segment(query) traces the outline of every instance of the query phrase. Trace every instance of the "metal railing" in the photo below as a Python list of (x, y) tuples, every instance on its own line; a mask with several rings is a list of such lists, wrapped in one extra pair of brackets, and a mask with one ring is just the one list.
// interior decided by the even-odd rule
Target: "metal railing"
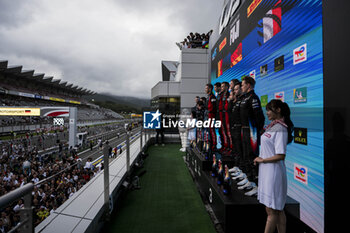
[[(12, 191), (0, 197), (0, 211), (2, 211), (14, 202), (18, 200), (23, 198), (24, 202), (24, 208), (19, 209), (20, 213), (20, 222), (8, 232), (12, 233), (16, 232), (21, 233), (34, 233), (34, 207), (32, 204), (32, 191), (34, 190), (34, 186), (45, 182), (51, 179), (61, 173), (67, 169), (65, 169), (52, 176), (45, 179), (34, 185), (33, 183), (28, 183), (23, 186)], [(126, 132), (126, 157), (127, 173), (129, 173), (130, 167), (130, 145), (140, 137), (140, 152), (144, 144), (149, 140), (152, 133), (141, 130), (140, 134), (131, 140), (130, 133), (132, 132)], [(105, 202), (106, 206), (109, 206), (109, 175), (105, 175)], [(108, 174), (109, 159), (106, 151), (104, 151), (106, 164), (105, 172)], [(145, 140), (142, 139), (143, 135), (145, 136)], [(74, 163), (71, 167), (76, 165)]]
[(0, 212), (4, 209), (9, 205), (19, 199), (23, 197), (24, 201), (24, 208), (20, 209), (20, 223), (14, 227), (8, 232), (11, 233), (16, 231), (19, 233), (33, 233), (34, 231), (34, 215), (33, 217), (34, 208), (32, 205), (32, 192), (34, 188), (34, 187), (33, 183), (29, 183), (25, 185), (6, 194), (0, 197)]

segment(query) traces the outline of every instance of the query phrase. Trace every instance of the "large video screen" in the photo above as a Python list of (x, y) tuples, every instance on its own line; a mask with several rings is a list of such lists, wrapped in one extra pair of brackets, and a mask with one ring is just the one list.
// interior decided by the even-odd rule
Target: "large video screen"
[[(232, 0), (227, 2), (220, 20), (219, 30), (221, 34), (211, 51), (211, 83), (240, 79), (247, 74), (256, 79), (255, 91), (260, 98), (264, 111), (267, 103), (272, 99), (280, 99), (288, 104), (291, 109), (291, 117), (295, 126), (294, 135), (294, 140), (287, 148), (286, 162), (288, 179), (288, 195), (300, 203), (300, 219), (319, 233), (324, 231), (324, 172), (323, 97), (323, 62), (322, 39), (322, 0)], [(270, 123), (266, 120), (266, 124)]]

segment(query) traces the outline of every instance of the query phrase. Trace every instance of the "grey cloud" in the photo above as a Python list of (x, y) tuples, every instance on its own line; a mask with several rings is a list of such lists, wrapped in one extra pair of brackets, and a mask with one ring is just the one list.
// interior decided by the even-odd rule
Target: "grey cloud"
[[(190, 31), (207, 32), (218, 18), (218, 13), (221, 9), (221, 2), (212, 0), (178, 1), (167, 0), (163, 1), (148, 0), (140, 1), (133, 0), (123, 1), (114, 1), (111, 6), (109, 1), (99, 1), (99, 5), (95, 7), (95, 2), (91, 0), (77, 1), (53, 1), (35, 0), (31, 1), (32, 5), (24, 4), (25, 1), (16, 0), (14, 1), (1, 1), (0, 9), (0, 36), (2, 40), (0, 48), (0, 60), (9, 60), (9, 64), (24, 65), (24, 69), (34, 69), (39, 73), (44, 73), (57, 79), (61, 79), (70, 83), (99, 92), (107, 92), (119, 95), (128, 95), (142, 97), (150, 97), (151, 87), (161, 80), (161, 60), (177, 60), (180, 54), (175, 42), (183, 39)], [(33, 17), (39, 10), (43, 15)], [(7, 15), (1, 13), (7, 10)]]
[[(168, 19), (171, 24), (169, 24), (169, 31), (174, 26), (182, 26), (184, 31), (188, 32), (196, 32), (205, 33), (211, 29), (212, 29), (218, 19), (223, 3), (220, 1), (214, 0), (198, 0), (184, 1), (164, 0), (160, 1), (150, 0), (141, 0), (143, 1), (135, 0), (115, 0), (114, 3), (119, 5), (122, 1), (121, 7), (127, 11), (137, 13), (138, 15), (157, 14), (163, 11), (169, 12)], [(183, 36), (184, 38), (187, 34)]]
[(32, 18), (34, 12), (33, 12), (28, 9), (29, 3), (29, 1), (17, 0), (1, 0), (0, 3), (0, 27), (8, 28), (15, 27), (25, 22), (29, 22)]

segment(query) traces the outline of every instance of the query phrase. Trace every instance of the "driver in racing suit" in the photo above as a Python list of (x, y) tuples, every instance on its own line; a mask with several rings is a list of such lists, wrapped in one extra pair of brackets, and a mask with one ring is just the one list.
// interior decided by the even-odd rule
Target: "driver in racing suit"
[(240, 109), (241, 126), (242, 138), (242, 170), (247, 174), (248, 180), (257, 184), (258, 168), (257, 166), (254, 166), (253, 161), (259, 154), (260, 134), (261, 136), (265, 119), (262, 109), (259, 97), (254, 93), (255, 80), (249, 76), (244, 76), (242, 83), (242, 90), (243, 94), (241, 98)]

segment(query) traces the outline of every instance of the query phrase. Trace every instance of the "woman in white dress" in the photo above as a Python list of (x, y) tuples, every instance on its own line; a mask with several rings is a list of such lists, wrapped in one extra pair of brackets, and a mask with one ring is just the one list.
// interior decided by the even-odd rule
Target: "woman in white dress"
[(254, 159), (254, 164), (259, 164), (259, 174), (258, 197), (259, 202), (266, 206), (267, 218), (265, 229), (265, 233), (275, 232), (276, 226), (279, 233), (286, 233), (286, 217), (283, 210), (285, 205), (287, 194), (287, 178), (286, 169), (284, 161), (286, 153), (287, 144), (291, 142), (293, 138), (292, 134), (293, 130), (293, 124), (290, 118), (290, 110), (287, 104), (279, 100), (274, 99), (269, 102), (266, 107), (268, 119), (272, 122), (267, 127), (265, 132), (261, 137), (260, 156)]
[[(196, 140), (196, 127), (190, 127), (192, 128), (188, 128), (188, 141), (189, 139), (191, 146)], [(193, 110), (191, 113), (191, 120), (194, 119), (195, 119), (195, 113)]]

